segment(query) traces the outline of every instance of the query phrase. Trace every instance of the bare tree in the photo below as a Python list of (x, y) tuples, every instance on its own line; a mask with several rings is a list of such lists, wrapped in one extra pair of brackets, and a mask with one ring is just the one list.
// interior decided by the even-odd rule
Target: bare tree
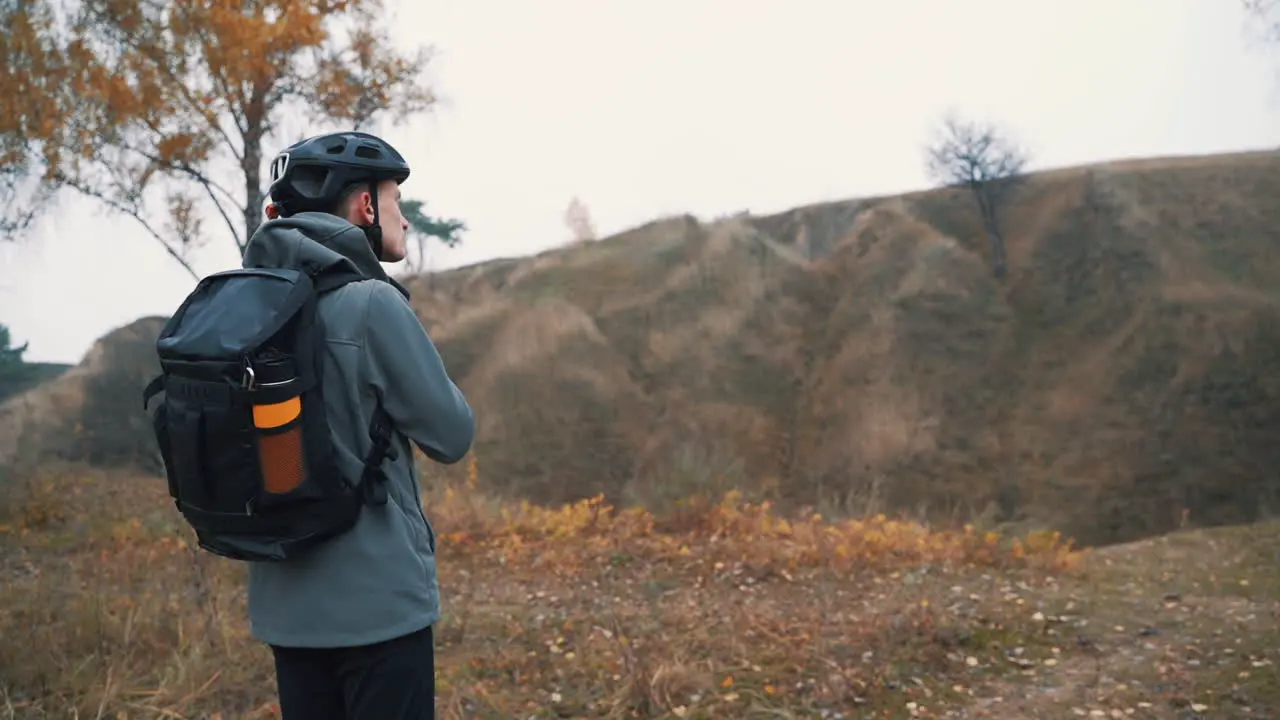
[(944, 119), (940, 135), (926, 151), (927, 167), (930, 176), (939, 184), (963, 186), (970, 190), (977, 204), (991, 243), (993, 272), (999, 279), (1007, 273), (1006, 244), (1000, 231), (999, 214), (1008, 198), (1022, 178), (1022, 172), (1027, 160), (1026, 154), (1009, 139), (1006, 133), (993, 124), (963, 120), (949, 113)]
[(596, 231), (588, 209), (582, 201), (575, 196), (571, 200), (564, 217), (565, 222), (572, 234), (574, 243), (589, 242), (597, 239)]

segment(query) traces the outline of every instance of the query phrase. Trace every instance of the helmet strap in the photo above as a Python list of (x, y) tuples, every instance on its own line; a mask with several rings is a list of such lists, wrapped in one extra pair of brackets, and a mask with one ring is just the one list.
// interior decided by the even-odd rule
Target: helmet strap
[(369, 226), (362, 226), (363, 230), (376, 258), (380, 261), (382, 260), (382, 229), (380, 223), (379, 207), (377, 187), (376, 183), (370, 183), (369, 187), (374, 214), (373, 224)]

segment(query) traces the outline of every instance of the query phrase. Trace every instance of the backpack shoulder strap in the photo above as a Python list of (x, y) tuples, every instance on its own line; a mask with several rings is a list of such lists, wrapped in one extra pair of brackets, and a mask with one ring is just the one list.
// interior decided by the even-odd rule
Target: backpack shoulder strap
[[(369, 434), (373, 444), (364, 459), (360, 490), (366, 504), (373, 506), (383, 505), (388, 501), (386, 484), (388, 479), (382, 465), (385, 460), (397, 460), (398, 454), (392, 443), (395, 424), (379, 402), (375, 409), (369, 425)], [(331, 268), (311, 273), (314, 291), (317, 296), (330, 292), (351, 283), (370, 279), (351, 268)]]
[(152, 379), (143, 390), (143, 409), (145, 412), (148, 408), (150, 400), (156, 395), (163, 391), (165, 386), (165, 376), (161, 373)]

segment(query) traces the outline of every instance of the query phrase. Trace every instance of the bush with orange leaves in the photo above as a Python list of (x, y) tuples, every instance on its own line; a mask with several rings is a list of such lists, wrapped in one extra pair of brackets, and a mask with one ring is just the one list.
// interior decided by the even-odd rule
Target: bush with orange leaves
[(739, 491), (730, 491), (716, 504), (687, 503), (673, 516), (657, 517), (645, 508), (616, 509), (600, 495), (559, 507), (546, 507), (527, 502), (498, 506), (496, 514), (477, 510), (496, 506), (476, 488), (474, 458), (469, 468), (466, 489), (449, 488), (429, 506), (453, 542), (506, 554), (509, 559), (549, 553), (565, 559), (606, 549), (654, 559), (687, 556), (696, 545), (700, 555), (744, 561), (786, 572), (803, 567), (824, 567), (851, 571), (928, 564), (955, 566), (1022, 567), (1056, 571), (1073, 569), (1083, 554), (1056, 531), (1037, 531), (1020, 538), (1006, 538), (995, 532), (979, 532), (969, 524), (958, 530), (937, 530), (909, 520), (892, 519), (882, 514), (868, 518), (831, 521), (818, 514), (793, 519), (777, 514), (769, 502), (747, 503)]

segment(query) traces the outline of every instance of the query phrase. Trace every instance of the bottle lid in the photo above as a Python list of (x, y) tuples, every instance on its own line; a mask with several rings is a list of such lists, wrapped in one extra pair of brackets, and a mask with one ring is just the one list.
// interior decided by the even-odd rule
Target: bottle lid
[(254, 365), (256, 376), (257, 385), (276, 385), (296, 380), (296, 366), (292, 358), (284, 357), (256, 363)]

